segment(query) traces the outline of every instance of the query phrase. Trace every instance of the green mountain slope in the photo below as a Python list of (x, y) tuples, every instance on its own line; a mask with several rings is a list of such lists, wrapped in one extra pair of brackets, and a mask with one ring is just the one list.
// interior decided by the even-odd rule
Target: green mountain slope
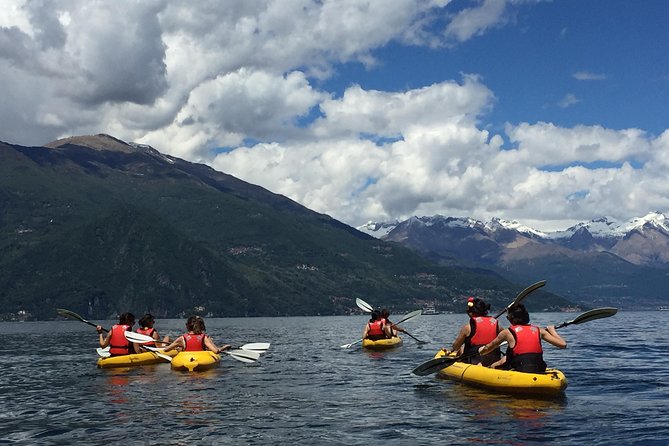
[[(164, 318), (196, 313), (214, 316), (344, 314), (354, 309), (356, 296), (403, 312), (427, 301), (435, 301), (440, 308), (462, 310), (463, 296), (476, 295), (489, 299), (497, 308), (507, 303), (523, 285), (514, 285), (485, 270), (438, 266), (400, 246), (376, 240), (327, 216), (313, 212), (291, 200), (202, 165), (168, 157), (148, 147), (130, 145), (106, 135), (70, 138), (52, 143), (47, 147), (24, 147), (0, 143), (0, 301), (5, 320), (23, 309), (37, 318), (53, 318), (55, 307), (65, 307), (95, 319), (130, 310), (138, 314), (148, 310)], [(537, 308), (563, 306), (569, 303), (547, 293), (538, 293), (529, 304)]]

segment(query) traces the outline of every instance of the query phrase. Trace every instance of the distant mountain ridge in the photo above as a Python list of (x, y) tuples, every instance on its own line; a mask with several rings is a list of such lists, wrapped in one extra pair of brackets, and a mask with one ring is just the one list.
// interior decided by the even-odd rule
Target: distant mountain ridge
[(494, 218), (487, 222), (465, 217), (447, 217), (443, 216), (413, 217), (401, 222), (389, 223), (368, 223), (357, 229), (386, 241), (396, 242), (422, 253), (426, 257), (446, 263), (466, 262), (493, 267), (510, 278), (525, 278), (540, 271), (554, 282), (559, 282), (558, 289), (567, 296), (577, 301), (607, 300), (633, 306), (637, 303), (651, 305), (666, 302), (669, 264), (669, 221), (661, 212), (652, 212), (622, 223), (610, 217), (602, 217), (579, 223), (563, 231), (545, 232), (534, 229), (517, 222)]
[[(122, 311), (151, 312), (159, 317), (183, 317), (192, 313), (207, 316), (262, 316), (346, 314), (356, 311), (356, 296), (389, 308), (395, 313), (415, 308), (429, 302), (442, 310), (461, 310), (464, 296), (476, 294), (500, 308), (526, 283), (516, 284), (487, 269), (457, 265), (438, 265), (399, 245), (380, 241), (326, 215), (311, 210), (290, 199), (211, 168), (162, 153), (148, 145), (128, 143), (105, 134), (65, 138), (37, 148), (0, 143), (0, 320), (54, 318), (56, 307), (67, 308), (92, 319), (112, 318)], [(560, 309), (573, 303), (543, 290), (533, 294), (531, 305), (538, 309)]]

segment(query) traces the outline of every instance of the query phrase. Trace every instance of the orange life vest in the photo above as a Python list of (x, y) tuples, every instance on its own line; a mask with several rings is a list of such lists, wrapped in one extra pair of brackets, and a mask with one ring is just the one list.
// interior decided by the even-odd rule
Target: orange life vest
[(378, 321), (370, 322), (368, 324), (368, 331), (367, 335), (370, 337), (383, 336), (385, 335), (383, 328), (384, 323), (383, 320), (376, 320)]
[(110, 345), (109, 343), (110, 349), (109, 351), (112, 356), (126, 355), (135, 352), (131, 350), (131, 343), (125, 338), (124, 332), (132, 329), (129, 325), (122, 325), (116, 324), (111, 327), (110, 332), (111, 332)]
[[(144, 329), (139, 327), (136, 331), (137, 333), (145, 335), (151, 337), (153, 337), (153, 333), (155, 332), (155, 329), (151, 328)], [(155, 342), (148, 342), (141, 345), (150, 346), (155, 346)]]
[(471, 333), (465, 341), (468, 344), (472, 346), (482, 346), (487, 344), (496, 338), (498, 330), (498, 321), (494, 317), (484, 316), (478, 316), (470, 318)]
[(194, 334), (188, 333), (183, 335), (185, 343), (185, 351), (201, 351), (205, 350), (205, 346), (204, 341), (207, 334)]
[(543, 353), (541, 342), (541, 335), (539, 327), (531, 325), (512, 325), (509, 329), (516, 341), (515, 346), (511, 349), (514, 356), (525, 354), (539, 354)]

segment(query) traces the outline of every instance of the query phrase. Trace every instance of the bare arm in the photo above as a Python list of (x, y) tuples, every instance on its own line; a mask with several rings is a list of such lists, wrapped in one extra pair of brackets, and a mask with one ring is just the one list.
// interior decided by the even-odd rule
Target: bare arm
[(104, 348), (108, 346), (109, 346), (110, 341), (111, 337), (111, 332), (108, 332), (106, 336), (104, 336), (102, 327), (97, 325), (96, 329), (99, 335), (99, 341), (100, 347)]
[(455, 340), (452, 345), (452, 351), (459, 351), (464, 344), (466, 337), (471, 334), (471, 328), (469, 323), (463, 325)]
[(479, 348), (479, 353), (483, 355), (487, 354), (491, 352), (497, 348), (504, 342), (508, 342), (509, 347), (513, 348), (515, 345), (515, 340), (512, 334), (508, 330), (504, 330), (499, 333), (495, 339), (486, 345)]
[(369, 328), (369, 324), (366, 324), (364, 329), (363, 330), (362, 339), (366, 339), (368, 335)]
[(549, 326), (541, 329), (541, 338), (546, 341), (555, 346), (561, 349), (567, 348), (567, 343), (557, 332), (554, 326)]
[(183, 336), (179, 336), (177, 339), (170, 344), (164, 348), (164, 351), (170, 351), (175, 349), (179, 349), (181, 350), (185, 349), (185, 342)]
[(219, 348), (211, 339), (209, 336), (206, 336), (204, 340), (205, 345), (207, 349), (216, 353), (220, 353), (220, 352), (231, 348), (230, 344), (226, 344)]

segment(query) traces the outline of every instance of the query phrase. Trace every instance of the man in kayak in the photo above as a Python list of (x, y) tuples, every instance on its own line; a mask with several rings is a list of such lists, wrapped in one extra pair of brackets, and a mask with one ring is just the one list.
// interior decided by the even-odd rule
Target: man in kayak
[(478, 353), (485, 354), (500, 346), (505, 340), (508, 344), (506, 356), (490, 366), (492, 367), (531, 373), (538, 373), (546, 371), (546, 364), (543, 359), (542, 340), (562, 349), (567, 347), (567, 342), (556, 332), (554, 325), (543, 328), (530, 324), (529, 314), (523, 304), (516, 304), (509, 308), (507, 318), (511, 324), (509, 328), (501, 331), (493, 341), (481, 347)]
[[(484, 355), (479, 354), (479, 348), (494, 340), (501, 331), (498, 321), (493, 317), (487, 315), (491, 305), (486, 303), (481, 299), (469, 297), (467, 304), (467, 313), (470, 318), (468, 323), (463, 325), (460, 331), (452, 345), (451, 351), (456, 352), (460, 355), (463, 355), (463, 362), (488, 366), (494, 363), (500, 359), (500, 352), (499, 348), (491, 349), (490, 352)], [(450, 353), (449, 349), (443, 348), (446, 354)]]
[(164, 349), (165, 352), (175, 349), (182, 351), (202, 351), (207, 350), (218, 354), (223, 351), (231, 348), (231, 345), (227, 344), (219, 348), (205, 332), (206, 330), (204, 320), (198, 316), (192, 316), (187, 319), (186, 326), (188, 332), (178, 338)]
[(371, 313), (369, 322), (365, 326), (362, 337), (364, 339), (376, 340), (388, 338), (388, 330), (384, 321), (381, 317), (381, 313), (377, 310), (373, 310)]
[(99, 324), (96, 328), (99, 335), (99, 343), (101, 348), (110, 347), (109, 352), (111, 356), (117, 356), (140, 353), (138, 345), (127, 340), (124, 334), (125, 331), (132, 331), (132, 328), (135, 323), (135, 316), (131, 313), (127, 312), (120, 315), (118, 324), (113, 325), (106, 336), (103, 335), (103, 328)]

